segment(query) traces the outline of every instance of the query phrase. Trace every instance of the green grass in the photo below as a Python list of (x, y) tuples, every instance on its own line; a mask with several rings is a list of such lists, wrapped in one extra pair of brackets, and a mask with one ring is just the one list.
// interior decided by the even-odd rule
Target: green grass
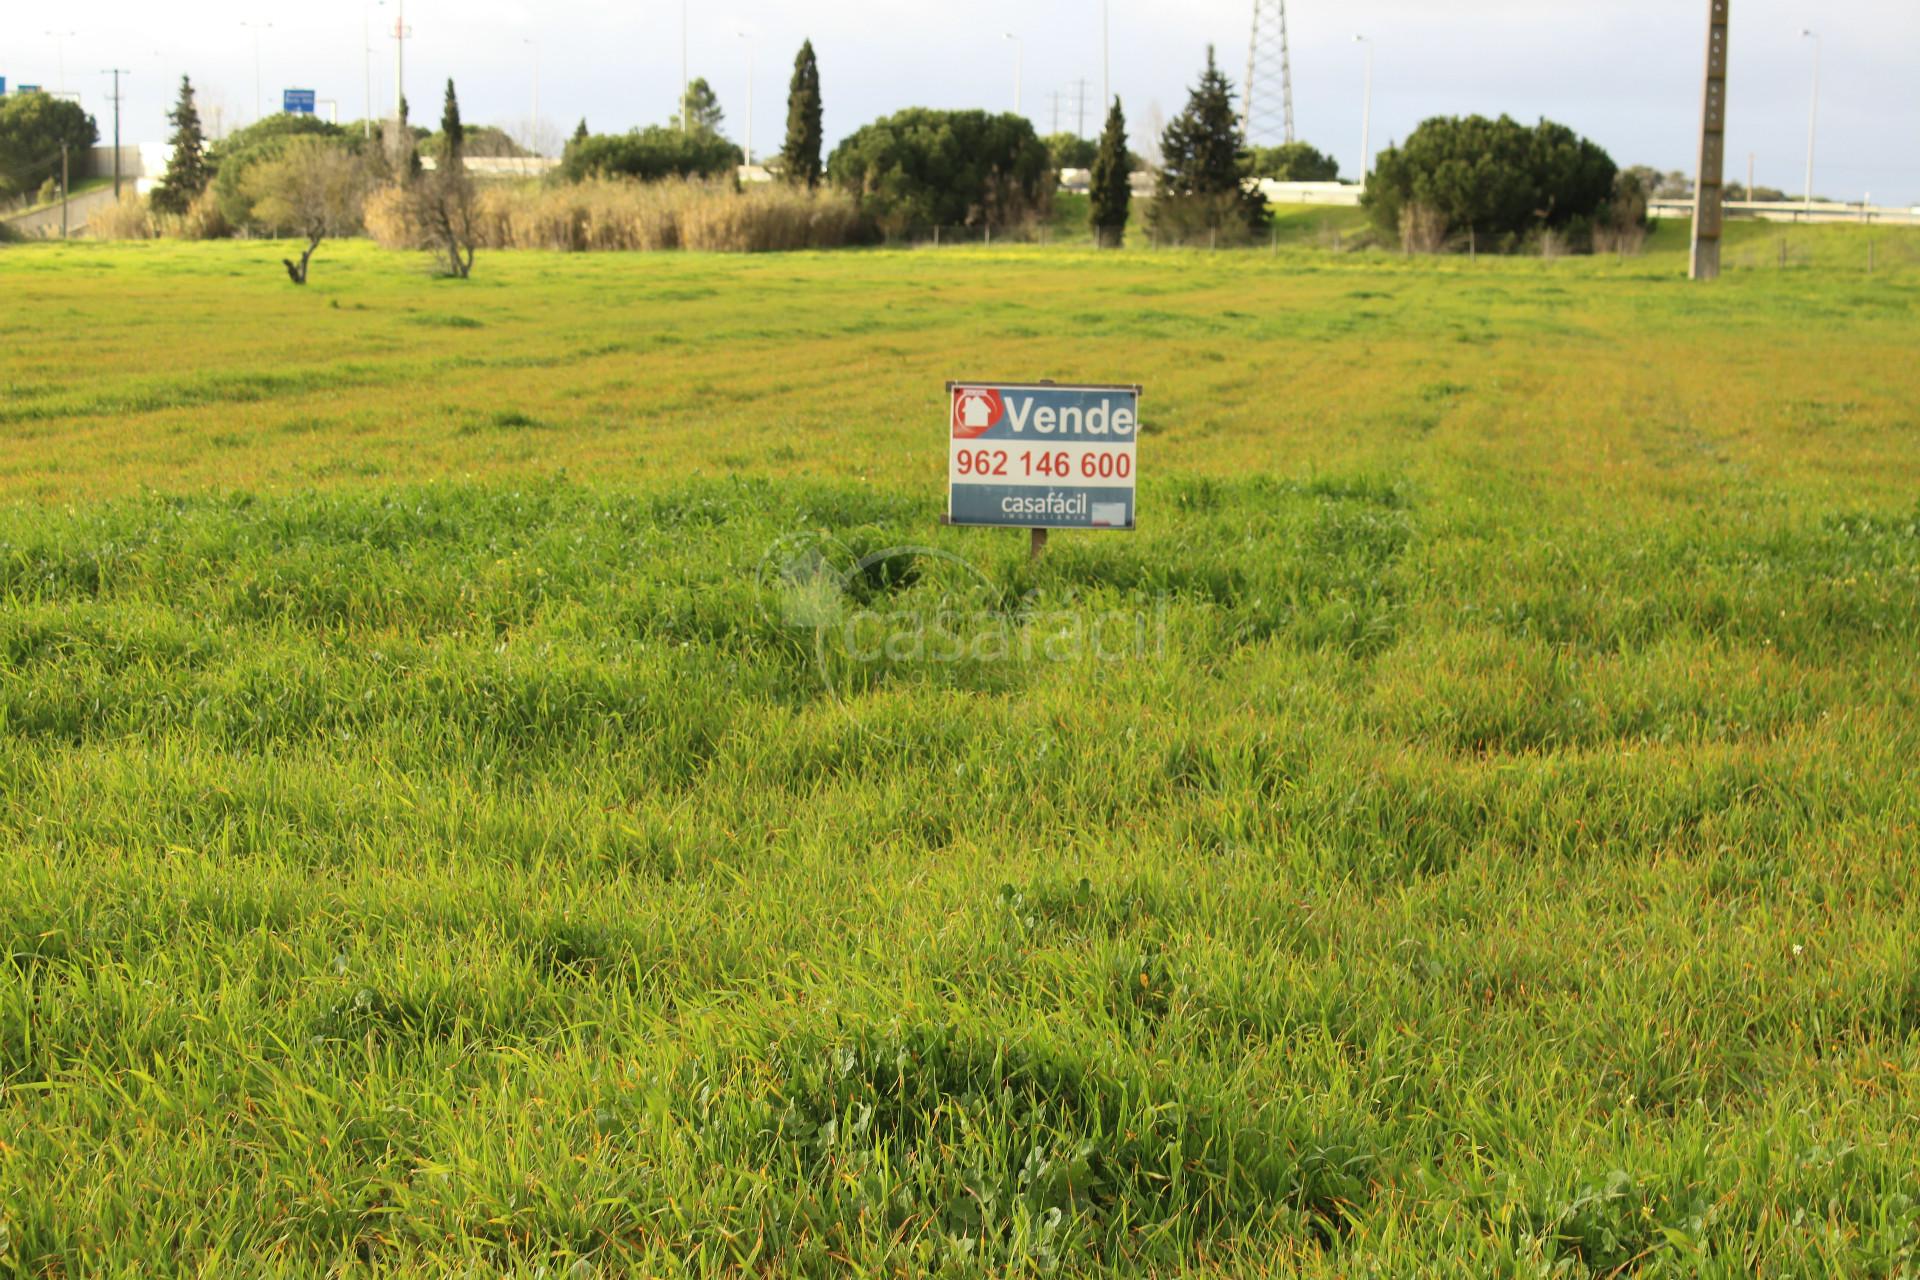
[[(904, 250), (781, 257), (488, 255), (464, 286), (364, 245), (325, 245), (307, 291), (276, 280), (278, 245), (9, 247), (0, 426), (0, 1274), (1214, 1274), (1898, 1275), (1920, 1262), (1920, 909), (1912, 892), (1920, 738), (1919, 271), (1913, 241), (1881, 231), (1874, 276), (1856, 228), (1737, 240), (1720, 286), (1689, 288), (1667, 227), (1641, 260), (1413, 262), (1384, 253)], [(1144, 382), (1140, 533), (1058, 537), (1037, 566), (1017, 534), (943, 529), (942, 380), (984, 374)], [(961, 594), (993, 611), (955, 624), (964, 640), (1012, 637), (1005, 658), (946, 664), (909, 647), (863, 662), (823, 623), (936, 611)], [(1141, 622), (1117, 659), (1058, 643), (1074, 627), (1117, 616)], [(817, 576), (902, 545), (937, 549), (845, 575)]]
[[(1353, 249), (1373, 243), (1367, 211), (1356, 207), (1285, 204), (1271, 207), (1273, 234), (1267, 241), (1267, 247)], [(1045, 240), (1051, 245), (1091, 246), (1092, 236), (1089, 224), (1090, 198), (1084, 194), (1062, 192), (1055, 196), (1052, 213), (1045, 225)], [(1136, 199), (1126, 235), (1128, 248), (1148, 249), (1153, 239), (1144, 215), (1151, 202)]]

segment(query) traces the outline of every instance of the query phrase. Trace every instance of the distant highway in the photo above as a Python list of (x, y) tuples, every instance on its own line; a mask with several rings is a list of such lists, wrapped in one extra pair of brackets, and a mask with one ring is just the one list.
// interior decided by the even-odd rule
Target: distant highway
[[(1753, 202), (1727, 201), (1724, 207), (1727, 218), (1790, 223), (1866, 223), (1900, 225), (1920, 225), (1920, 207), (1910, 208), (1822, 202)], [(1653, 217), (1692, 218), (1694, 202), (1690, 199), (1656, 199), (1649, 202), (1649, 212)]]
[[(72, 196), (68, 203), (69, 235), (75, 238), (87, 236), (87, 222), (93, 211), (113, 205), (114, 197), (112, 186), (104, 186)], [(56, 204), (48, 208), (1, 219), (12, 229), (29, 238), (59, 238), (61, 229), (61, 207)]]

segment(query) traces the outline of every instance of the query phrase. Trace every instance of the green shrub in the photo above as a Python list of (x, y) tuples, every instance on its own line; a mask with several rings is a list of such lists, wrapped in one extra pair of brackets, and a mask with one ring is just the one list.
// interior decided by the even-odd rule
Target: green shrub
[(729, 176), (744, 157), (737, 145), (716, 135), (697, 132), (685, 133), (675, 127), (651, 126), (623, 134), (577, 136), (566, 145), (559, 173), (567, 181), (580, 182), (590, 178), (628, 178), (649, 181), (671, 178), (705, 178)]
[(867, 124), (841, 143), (830, 155), (827, 168), (831, 182), (858, 197), (864, 210), (888, 231), (899, 232), (912, 227), (951, 225), (1006, 227), (1048, 215), (1055, 181), (1050, 155), (1028, 120), (1016, 115), (912, 108)]
[(1304, 142), (1292, 142), (1273, 147), (1254, 147), (1251, 152), (1251, 170), (1254, 177), (1284, 182), (1329, 182), (1339, 180), (1339, 166), (1335, 158)]
[(1404, 145), (1381, 153), (1363, 200), (1378, 229), (1396, 236), (1407, 223), (1407, 208), (1427, 210), (1444, 225), (1447, 238), (1471, 234), (1479, 248), (1513, 250), (1551, 231), (1579, 248), (1589, 247), (1593, 227), (1614, 198), (1617, 166), (1603, 149), (1564, 126), (1544, 120), (1530, 129), (1504, 115), (1496, 120), (1473, 116), (1432, 118), (1420, 125)]
[(1056, 170), (1077, 169), (1091, 169), (1098, 151), (1098, 144), (1094, 140), (1063, 132), (1046, 136), (1043, 140)]
[(280, 158), (293, 137), (316, 136), (337, 140), (340, 145), (357, 152), (364, 146), (362, 136), (309, 115), (298, 113), (278, 113), (235, 132), (209, 150), (208, 161), (216, 173), (209, 189), (214, 192), (220, 218), (231, 227), (253, 226), (253, 199), (247, 191), (248, 174), (255, 166)]
[(62, 145), (76, 158), (81, 160), (98, 138), (94, 119), (75, 104), (43, 92), (17, 92), (0, 99), (0, 198), (9, 198), (30, 192), (60, 172)]

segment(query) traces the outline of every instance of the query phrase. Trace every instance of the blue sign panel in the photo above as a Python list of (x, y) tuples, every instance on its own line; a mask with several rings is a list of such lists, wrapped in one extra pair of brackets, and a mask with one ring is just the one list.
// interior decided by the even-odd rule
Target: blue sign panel
[(288, 89), (283, 91), (283, 112), (290, 113), (313, 114), (316, 108), (316, 91), (308, 89)]
[(17, 87), (17, 92), (21, 94), (27, 94), (41, 92), (43, 88), (37, 84), (23, 84)]
[(1041, 528), (1131, 528), (1135, 527), (1135, 468), (1139, 386), (1061, 386), (1049, 384), (950, 383), (949, 522), (953, 524)]
[(6, 80), (4, 76), (0, 76), (0, 96), (4, 96), (6, 92)]

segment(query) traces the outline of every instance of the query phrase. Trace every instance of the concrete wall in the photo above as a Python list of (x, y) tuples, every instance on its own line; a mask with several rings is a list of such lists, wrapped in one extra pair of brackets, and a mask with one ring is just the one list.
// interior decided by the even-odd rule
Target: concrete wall
[[(517, 179), (542, 177), (556, 169), (561, 162), (555, 157), (479, 157), (469, 156), (464, 158), (464, 168), (473, 177), (485, 179)], [(431, 171), (437, 168), (437, 158), (423, 153), (420, 158), (423, 169)]]
[[(149, 194), (166, 170), (172, 151), (170, 144), (150, 142), (135, 144), (123, 144), (119, 150), (121, 178), (141, 195)], [(114, 171), (115, 148), (109, 146), (91, 148), (84, 156), (75, 158), (73, 176), (76, 181), (88, 177), (112, 178)]]
[[(1279, 182), (1262, 179), (1258, 185), (1270, 203), (1333, 206), (1358, 206), (1364, 188), (1359, 185), (1337, 182)], [(1090, 184), (1090, 171), (1082, 169), (1064, 169), (1059, 173), (1060, 189), (1075, 192), (1086, 192)], [(1155, 181), (1152, 172), (1136, 171), (1131, 177), (1132, 192), (1138, 198), (1151, 198), (1154, 193)]]
[[(1060, 171), (1058, 176), (1060, 189), (1076, 193), (1085, 193), (1090, 190), (1091, 170), (1067, 168)], [(1155, 179), (1152, 172), (1145, 170), (1136, 170), (1130, 176), (1130, 192), (1135, 198), (1150, 199), (1155, 191)]]
[[(89, 150), (84, 158), (74, 157), (74, 177), (111, 177), (114, 171), (114, 148), (110, 146), (98, 146)], [(142, 148), (136, 143), (120, 147), (120, 169), (123, 177), (138, 178), (144, 174)]]
[(1302, 204), (1328, 206), (1359, 206), (1365, 188), (1357, 183), (1327, 182), (1280, 182), (1264, 179), (1258, 184), (1271, 204)]

